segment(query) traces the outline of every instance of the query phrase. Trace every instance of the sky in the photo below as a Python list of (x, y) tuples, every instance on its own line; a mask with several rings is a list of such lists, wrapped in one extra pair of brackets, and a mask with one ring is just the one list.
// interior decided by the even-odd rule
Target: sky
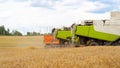
[(91, 19), (93, 20), (110, 19), (110, 12), (113, 11), (120, 11), (120, 0), (0, 0), (0, 25), (4, 25), (5, 27), (10, 29), (11, 30), (17, 30), (23, 33), (24, 35), (26, 32), (30, 32), (34, 31), (42, 33), (46, 33), (51, 32), (51, 29), (55, 27), (55, 28), (60, 27), (58, 28), (65, 26), (70, 26), (74, 23), (80, 23), (81, 20)]

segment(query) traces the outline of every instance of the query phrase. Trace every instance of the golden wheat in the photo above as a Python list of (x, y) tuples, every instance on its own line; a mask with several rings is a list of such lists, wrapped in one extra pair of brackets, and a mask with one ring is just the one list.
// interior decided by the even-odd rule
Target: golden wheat
[(43, 36), (0, 36), (0, 47), (19, 47), (32, 46), (41, 46), (42, 48), (43, 44)]
[(119, 68), (120, 66), (120, 47), (118, 46), (93, 46), (95, 47), (90, 46), (92, 47), (88, 47), (72, 48), (38, 48), (34, 47), (22, 48), (0, 48), (0, 68)]

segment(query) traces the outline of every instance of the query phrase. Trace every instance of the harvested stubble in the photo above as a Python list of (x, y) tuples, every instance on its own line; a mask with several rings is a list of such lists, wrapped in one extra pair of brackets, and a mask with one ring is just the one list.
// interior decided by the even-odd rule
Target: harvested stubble
[(118, 46), (100, 46), (92, 46), (90, 47), (71, 48), (40, 48), (33, 48), (27, 47), (29, 48), (0, 48), (0, 68), (119, 68), (120, 66), (120, 47)]

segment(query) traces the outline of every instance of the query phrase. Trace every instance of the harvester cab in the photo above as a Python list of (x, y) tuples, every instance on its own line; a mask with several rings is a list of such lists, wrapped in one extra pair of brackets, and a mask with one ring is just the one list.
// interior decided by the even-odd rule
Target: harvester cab
[(53, 27), (52, 32), (53, 40), (56, 40), (56, 37), (58, 29), (54, 28)]
[(84, 20), (86, 21), (82, 21), (81, 24), (81, 25), (88, 26), (93, 25), (93, 20)]

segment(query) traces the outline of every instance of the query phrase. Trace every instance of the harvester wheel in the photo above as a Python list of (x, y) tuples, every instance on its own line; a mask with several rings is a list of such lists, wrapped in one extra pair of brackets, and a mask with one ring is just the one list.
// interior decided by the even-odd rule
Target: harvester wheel
[(89, 46), (94, 46), (99, 45), (97, 42), (91, 41), (89, 44)]

